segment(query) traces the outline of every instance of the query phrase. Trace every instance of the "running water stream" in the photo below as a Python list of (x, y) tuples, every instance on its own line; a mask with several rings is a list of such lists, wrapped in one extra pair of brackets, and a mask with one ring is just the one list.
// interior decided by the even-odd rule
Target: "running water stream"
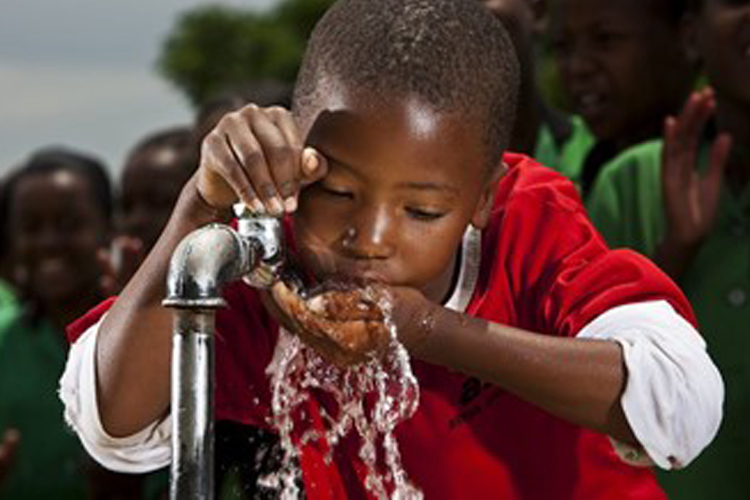
[[(299, 468), (300, 446), (309, 443), (322, 442), (327, 451), (326, 462), (333, 460), (334, 448), (350, 433), (355, 432), (359, 440), (358, 455), (367, 468), (366, 487), (377, 499), (418, 500), (423, 498), (422, 492), (410, 482), (403, 468), (398, 445), (393, 432), (397, 425), (415, 413), (419, 399), (418, 383), (412, 372), (407, 351), (397, 339), (395, 328), (390, 318), (391, 304), (388, 299), (382, 298), (376, 302), (384, 315), (391, 339), (383, 356), (371, 356), (367, 361), (349, 367), (340, 367), (328, 361), (296, 337), (281, 329), (274, 359), (268, 370), (271, 378), (272, 404), (272, 422), (279, 434), (284, 454), (282, 470), (261, 479), (265, 485), (280, 489), (282, 500), (298, 499), (301, 480)], [(300, 418), (310, 400), (318, 398), (322, 394), (335, 405), (320, 405), (323, 429), (313, 427), (307, 418)], [(385, 471), (377, 466), (385, 464)]]

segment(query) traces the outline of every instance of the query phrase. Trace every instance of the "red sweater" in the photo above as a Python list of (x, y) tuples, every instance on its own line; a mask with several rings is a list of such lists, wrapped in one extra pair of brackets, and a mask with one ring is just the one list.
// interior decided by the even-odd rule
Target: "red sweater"
[[(419, 382), (421, 396), (417, 414), (396, 429), (405, 468), (411, 480), (424, 491), (426, 499), (490, 498), (508, 500), (565, 500), (665, 499), (650, 470), (628, 466), (617, 457), (606, 436), (567, 423), (496, 387), (436, 365), (412, 360), (413, 371)], [(690, 307), (677, 287), (648, 260), (630, 251), (610, 251), (589, 221), (574, 186), (561, 176), (520, 155), (508, 154), (505, 158), (511, 169), (501, 182), (490, 224), (483, 232), (479, 279), (466, 313), (488, 320), (550, 335), (571, 337), (597, 316), (620, 304), (663, 299), (669, 301), (678, 312), (695, 323)], [(264, 309), (256, 292), (240, 282), (227, 288), (225, 295), (230, 307), (218, 313), (216, 341), (216, 417), (267, 428), (270, 403), (269, 382), (264, 370), (272, 358), (279, 327)], [(308, 499), (367, 498), (363, 488), (364, 468), (355, 454), (342, 447), (329, 467), (323, 462), (323, 451), (311, 445), (304, 448), (301, 461)], [(109, 307), (107, 302), (70, 327), (71, 342)]]

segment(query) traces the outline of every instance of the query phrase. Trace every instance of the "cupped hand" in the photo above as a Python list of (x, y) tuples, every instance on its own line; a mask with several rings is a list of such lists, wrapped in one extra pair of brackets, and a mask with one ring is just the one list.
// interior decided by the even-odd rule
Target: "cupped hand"
[(391, 341), (391, 335), (387, 322), (387, 311), (383, 308), (388, 300), (388, 293), (385, 288), (374, 286), (344, 290), (330, 290), (305, 299), (282, 282), (278, 282), (271, 291), (278, 318), (285, 327), (325, 357), (341, 367), (363, 362), (374, 356), (381, 356)]

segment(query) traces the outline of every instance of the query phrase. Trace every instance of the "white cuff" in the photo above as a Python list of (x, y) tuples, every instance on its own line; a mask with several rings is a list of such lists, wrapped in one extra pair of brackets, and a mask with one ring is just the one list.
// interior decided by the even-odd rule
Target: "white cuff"
[(65, 420), (77, 434), (87, 452), (98, 462), (105, 467), (115, 471), (127, 473), (143, 473), (153, 471), (167, 466), (171, 460), (170, 436), (171, 432), (171, 420), (169, 416), (148, 426), (134, 435), (118, 438), (108, 435), (101, 424), (98, 408), (96, 385), (96, 343), (101, 320), (86, 331), (71, 347), (65, 369), (60, 381), (59, 395), (65, 407), (64, 414)]
[(653, 462), (663, 469), (678, 469), (687, 466), (714, 438), (721, 422), (724, 393), (724, 386), (719, 372), (706, 352), (706, 344), (698, 332), (665, 301), (652, 301), (621, 306), (610, 310), (598, 317), (579, 332), (576, 337), (617, 341), (622, 347), (627, 373), (627, 383), (621, 399), (622, 408), (634, 434)]

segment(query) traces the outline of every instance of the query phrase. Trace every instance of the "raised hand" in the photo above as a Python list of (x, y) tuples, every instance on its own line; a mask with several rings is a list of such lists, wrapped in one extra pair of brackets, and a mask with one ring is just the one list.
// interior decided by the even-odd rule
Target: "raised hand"
[(703, 175), (698, 172), (697, 164), (703, 131), (708, 120), (715, 110), (714, 90), (707, 88), (692, 94), (678, 117), (668, 117), (665, 121), (661, 171), (664, 208), (667, 224), (665, 236), (657, 252), (656, 261), (671, 275), (677, 279), (688, 264), (697, 248), (711, 230), (716, 216), (725, 168), (731, 147), (731, 137), (727, 134), (720, 134), (715, 140), (711, 148), (708, 169)]
[(216, 209), (226, 209), (239, 199), (254, 212), (276, 215), (296, 211), (298, 189), (321, 178), (327, 173), (327, 163), (324, 157), (311, 148), (303, 148), (303, 138), (290, 112), (280, 107), (262, 108), (251, 104), (238, 111), (226, 114), (202, 143), (201, 160), (196, 183), (199, 194), (207, 204)]

